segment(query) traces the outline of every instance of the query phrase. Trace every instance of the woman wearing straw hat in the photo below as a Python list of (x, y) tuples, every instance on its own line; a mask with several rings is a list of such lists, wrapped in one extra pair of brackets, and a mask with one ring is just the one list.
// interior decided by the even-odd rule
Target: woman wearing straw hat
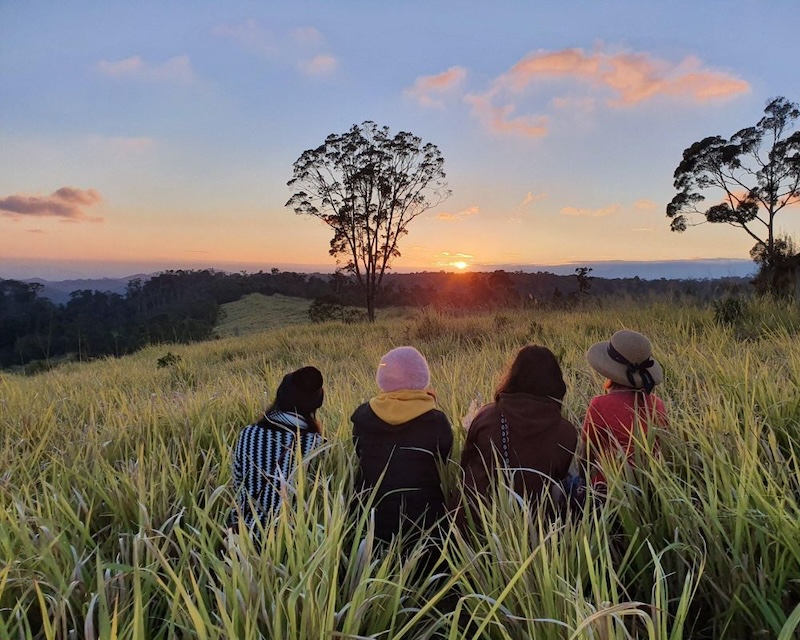
[(266, 525), (268, 520), (282, 506), (281, 489), (293, 472), (297, 464), (296, 455), (299, 449), (300, 456), (306, 456), (323, 442), (321, 425), (316, 416), (316, 411), (322, 404), (324, 396), (323, 377), (320, 371), (312, 366), (306, 366), (285, 375), (277, 390), (275, 400), (256, 423), (246, 426), (240, 433), (234, 450), (233, 479), (237, 491), (236, 508), (231, 512), (228, 523), (231, 528), (236, 529), (240, 519), (246, 527), (257, 534), (257, 527)]
[(599, 464), (603, 459), (622, 453), (630, 464), (634, 461), (637, 440), (646, 435), (649, 426), (665, 427), (667, 422), (663, 401), (652, 394), (654, 388), (664, 380), (662, 366), (652, 357), (652, 348), (649, 339), (638, 332), (627, 330), (619, 330), (608, 340), (591, 345), (585, 356), (591, 367), (606, 378), (604, 386), (605, 394), (596, 396), (590, 402), (582, 428), (582, 439), (586, 449), (586, 458), (594, 467), (591, 474), (591, 482), (596, 487), (601, 487), (607, 482)]

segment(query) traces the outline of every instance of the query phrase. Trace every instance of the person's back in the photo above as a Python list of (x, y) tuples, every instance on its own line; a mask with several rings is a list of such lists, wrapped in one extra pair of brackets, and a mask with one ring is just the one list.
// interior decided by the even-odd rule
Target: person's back
[[(487, 495), (497, 473), (495, 465), (498, 460), (513, 471), (513, 487), (518, 494), (536, 498), (545, 490), (551, 488), (549, 479), (560, 480), (567, 475), (577, 444), (577, 428), (562, 416), (560, 404), (552, 400), (523, 393), (501, 394), (499, 401), (483, 407), (476, 415), (470, 427), (465, 444), (461, 463), (465, 473), (465, 483), (482, 495)], [(504, 416), (507, 424), (507, 454), (503, 443), (502, 422)]]
[(495, 395), (495, 402), (485, 406), (478, 412), (469, 427), (461, 458), (467, 499), (490, 498), (498, 476), (497, 464), (513, 473), (513, 491), (527, 497), (533, 505), (540, 500), (542, 494), (567, 475), (574, 456), (578, 441), (577, 428), (561, 415), (561, 402), (566, 392), (566, 387), (558, 361), (549, 349), (541, 346), (528, 346), (520, 350)]
[(610, 388), (607, 394), (594, 397), (590, 402), (584, 422), (584, 438), (590, 445), (604, 451), (619, 449), (629, 458), (633, 456), (636, 435), (646, 436), (649, 425), (666, 426), (666, 411), (662, 400), (653, 395), (647, 395), (640, 391), (624, 387)]
[(606, 478), (601, 468), (605, 459), (622, 456), (630, 463), (634, 463), (638, 440), (644, 438), (652, 426), (665, 427), (667, 423), (666, 412), (663, 401), (652, 394), (653, 388), (663, 380), (663, 373), (660, 365), (652, 358), (650, 341), (644, 336), (634, 331), (623, 330), (615, 333), (611, 340), (597, 343), (588, 350), (586, 356), (590, 366), (607, 378), (604, 395), (595, 396), (590, 402), (583, 424), (582, 437), (588, 461), (592, 464), (591, 478), (593, 485), (605, 484)]
[(352, 415), (353, 433), (359, 464), (357, 483), (365, 500), (375, 490), (375, 514), (376, 536), (386, 541), (399, 532), (411, 533), (430, 526), (443, 516), (445, 511), (439, 468), (449, 457), (453, 439), (449, 421), (443, 413), (436, 409), (434, 396), (426, 391), (429, 381), (428, 367), (422, 355), (411, 347), (400, 347), (385, 354), (375, 376), (382, 393), (357, 408)]
[(452, 446), (452, 433), (449, 422), (443, 413), (433, 408), (402, 423), (394, 424), (387, 422), (376, 413), (368, 402), (356, 409), (352, 417), (353, 431), (359, 463), (358, 486), (369, 491), (376, 488), (375, 511), (376, 536), (389, 540), (393, 534), (416, 526), (427, 528), (444, 515), (444, 499), (438, 467), (446, 461)]
[(275, 400), (259, 421), (242, 428), (233, 451), (233, 481), (236, 492), (236, 506), (228, 516), (228, 528), (237, 529), (240, 519), (247, 528), (256, 533), (258, 524), (264, 526), (281, 506), (282, 484), (288, 481), (298, 462), (297, 455), (304, 457), (323, 442), (320, 425), (314, 413), (322, 404), (324, 395), (322, 374), (315, 367), (304, 367), (285, 376), (277, 390)]

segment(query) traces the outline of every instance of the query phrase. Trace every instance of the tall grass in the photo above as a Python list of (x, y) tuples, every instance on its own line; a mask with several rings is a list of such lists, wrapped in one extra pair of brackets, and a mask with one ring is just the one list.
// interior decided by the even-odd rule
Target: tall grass
[[(765, 305), (751, 309), (747, 327), (717, 326), (710, 310), (655, 304), (570, 313), (538, 311), (455, 317), (434, 313), (383, 320), (371, 326), (330, 324), (294, 327), (188, 346), (168, 345), (179, 358), (159, 368), (167, 347), (151, 347), (127, 358), (68, 364), (35, 377), (0, 376), (0, 638), (574, 638), (792, 638), (800, 628), (800, 355), (797, 311)], [(588, 345), (625, 326), (651, 336), (667, 377), (659, 392), (670, 410), (670, 429), (659, 434), (660, 454), (645, 440), (640, 467), (609, 470), (611, 490), (603, 508), (551, 522), (533, 513), (511, 493), (483, 508), (469, 533), (447, 526), (439, 566), (427, 572), (424, 540), (409, 549), (375, 542), (370, 510), (356, 507), (349, 416), (353, 409), (375, 392), (374, 369), (381, 355), (395, 345), (413, 343), (428, 357), (439, 405), (450, 417), (456, 433), (455, 461), (463, 441), (460, 420), (476, 396), (488, 401), (502, 370), (517, 349), (528, 343), (545, 344), (560, 357), (569, 386), (564, 412), (578, 425), (599, 384), (582, 357)], [(277, 521), (263, 532), (261, 544), (222, 526), (233, 504), (229, 453), (239, 429), (259, 415), (286, 371), (307, 364), (317, 365), (326, 376), (326, 399), (321, 414), (328, 442), (296, 476)], [(458, 465), (452, 461), (444, 472), (447, 487), (459, 485)]]

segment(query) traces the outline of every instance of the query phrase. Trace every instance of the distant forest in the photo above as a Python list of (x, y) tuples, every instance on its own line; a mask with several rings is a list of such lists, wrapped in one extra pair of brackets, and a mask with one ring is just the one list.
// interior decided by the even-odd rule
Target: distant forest
[[(273, 271), (250, 274), (210, 270), (167, 271), (146, 279), (131, 279), (124, 294), (87, 290), (73, 291), (67, 304), (55, 304), (41, 294), (42, 284), (0, 279), (0, 368), (40, 363), (28, 371), (47, 367), (51, 361), (70, 356), (81, 360), (111, 355), (121, 356), (153, 343), (191, 342), (210, 338), (221, 313), (221, 306), (251, 293), (278, 294), (315, 300), (316, 320), (325, 317), (319, 310), (363, 306), (363, 294), (354, 279), (340, 273), (326, 275)], [(400, 306), (431, 307), (442, 309), (480, 310), (508, 307), (553, 307), (566, 308), (611, 297), (638, 299), (666, 298), (702, 302), (750, 289), (749, 280), (740, 277), (715, 280), (645, 280), (637, 278), (613, 279), (592, 278), (584, 269), (582, 275), (561, 276), (546, 272), (532, 273), (497, 271), (489, 273), (460, 273), (430, 272), (386, 275), (377, 303), (377, 307)]]

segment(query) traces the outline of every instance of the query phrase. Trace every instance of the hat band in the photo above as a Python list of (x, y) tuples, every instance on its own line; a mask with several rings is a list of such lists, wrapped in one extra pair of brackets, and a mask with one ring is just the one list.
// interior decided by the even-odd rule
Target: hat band
[(634, 378), (634, 374), (639, 372), (644, 390), (648, 395), (656, 385), (653, 377), (649, 370), (655, 363), (653, 359), (649, 358), (639, 363), (632, 363), (614, 348), (610, 341), (606, 352), (610, 358), (616, 362), (626, 366), (626, 376), (632, 388), (636, 388), (636, 384)]

